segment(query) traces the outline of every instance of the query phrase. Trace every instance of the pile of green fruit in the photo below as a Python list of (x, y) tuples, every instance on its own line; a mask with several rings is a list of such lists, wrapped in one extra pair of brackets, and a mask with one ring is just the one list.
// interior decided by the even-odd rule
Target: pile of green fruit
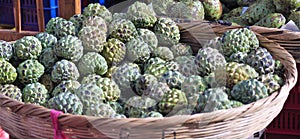
[[(222, 20), (230, 22), (235, 25), (250, 26), (254, 25), (272, 28), (279, 28), (283, 25), (285, 25), (288, 21), (293, 20), (300, 29), (300, 10), (299, 12), (300, 4), (300, 0), (145, 0), (148, 4), (152, 4), (154, 11), (160, 16), (166, 16), (174, 18), (182, 18), (192, 20)], [(244, 7), (248, 7), (248, 10), (244, 9)]]
[(143, 2), (136, 2), (129, 6), (126, 13), (112, 13), (107, 9), (99, 4), (90, 4), (84, 10), (83, 14), (74, 15), (68, 20), (59, 17), (53, 18), (47, 23), (46, 31), (33, 36), (26, 36), (12, 43), (10, 42), (0, 41), (0, 93), (24, 103), (30, 103), (72, 114), (116, 118), (131, 118), (162, 117), (185, 114), (194, 114), (238, 107), (266, 97), (279, 89), (284, 84), (283, 77), (284, 68), (280, 61), (273, 59), (272, 55), (266, 48), (260, 47), (259, 41), (254, 33), (246, 28), (229, 30), (221, 36), (209, 41), (193, 55), (191, 46), (180, 42), (180, 31), (178, 25), (169, 17), (158, 17), (153, 9)]

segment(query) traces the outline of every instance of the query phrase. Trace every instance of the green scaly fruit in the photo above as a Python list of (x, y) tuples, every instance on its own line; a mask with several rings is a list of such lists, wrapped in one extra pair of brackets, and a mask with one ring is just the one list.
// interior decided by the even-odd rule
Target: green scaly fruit
[(246, 28), (238, 28), (240, 29), (235, 29), (226, 31), (223, 35), (222, 37), (222, 41), (223, 43), (222, 48), (224, 55), (228, 57), (234, 53), (240, 52), (247, 53), (258, 48), (259, 46), (259, 41), (254, 32)]
[(281, 62), (280, 60), (275, 60), (275, 69), (274, 74), (276, 74), (281, 77), (283, 77), (285, 72), (285, 70), (284, 66)]
[(5, 85), (0, 85), (0, 94), (1, 94), (8, 97), (12, 99), (14, 99), (20, 102), (22, 102), (22, 93), (20, 89), (16, 86), (11, 84), (3, 84)]
[(232, 100), (230, 100), (231, 106), (232, 108), (236, 108), (244, 105), (243, 103), (238, 101)]
[(246, 62), (246, 58), (248, 54), (243, 52), (237, 52), (232, 54), (228, 57), (230, 58), (227, 58), (227, 61), (230, 62), (244, 63), (245, 60)]
[(126, 45), (121, 41), (117, 39), (113, 38), (111, 38), (106, 42), (104, 43), (103, 52), (102, 50), (101, 54), (106, 60), (109, 67), (118, 65), (125, 57), (126, 53)]
[(83, 21), (87, 18), (82, 14), (75, 14), (69, 18), (69, 22), (70, 21), (74, 24), (75, 28), (76, 36), (78, 33), (81, 29), (83, 25)]
[(57, 110), (62, 111), (62, 112), (71, 114), (80, 115), (83, 113), (83, 105), (78, 96), (72, 93), (68, 92), (65, 92), (60, 94), (56, 96), (55, 96), (48, 101), (48, 108)]
[(300, 30), (300, 20), (299, 15), (300, 17), (300, 11), (294, 11), (289, 15), (288, 20), (291, 20), (295, 22), (295, 23), (298, 27)]
[(107, 72), (104, 77), (106, 77), (112, 79), (112, 74), (116, 72), (114, 71), (116, 71), (118, 67), (116, 66), (113, 66), (109, 67)]
[(52, 47), (56, 44), (58, 40), (57, 39), (55, 36), (46, 32), (43, 32), (39, 33), (35, 36), (41, 43), (43, 49), (47, 48)]
[(265, 48), (261, 47), (258, 48), (258, 49), (251, 51), (249, 55), (246, 58), (246, 63), (254, 68), (255, 68), (256, 71), (260, 73), (258, 74), (264, 74), (273, 73), (275, 68), (275, 61), (272, 56), (270, 52)]
[(201, 0), (202, 4), (203, 3), (205, 14), (206, 19), (211, 20), (216, 20), (220, 19), (221, 16), (223, 11), (222, 9), (222, 5), (220, 1), (221, 0)]
[(109, 34), (111, 38), (115, 38), (120, 40), (125, 43), (128, 42), (137, 36), (137, 30), (134, 24), (129, 20), (123, 19), (118, 19), (120, 20), (115, 20), (110, 23), (109, 26)]
[(104, 57), (99, 54), (95, 52), (89, 52), (84, 55), (83, 56), (79, 61), (77, 65), (80, 72), (82, 76), (86, 75), (93, 74), (103, 75), (107, 72), (108, 68), (107, 62), (106, 61)]
[(83, 113), (84, 113), (88, 112), (86, 111), (92, 108), (91, 107), (95, 106), (100, 103), (103, 103), (104, 99), (104, 95), (102, 89), (95, 84), (89, 83), (91, 84), (81, 84), (75, 91), (75, 95), (77, 95), (81, 101), (83, 105)]
[(155, 111), (151, 111), (147, 113), (146, 113), (141, 117), (144, 118), (155, 118), (153, 117), (158, 118), (163, 118), (163, 115), (160, 113)]
[(193, 53), (190, 45), (181, 43), (178, 43), (178, 44), (171, 46), (170, 49), (173, 53), (174, 57), (185, 56), (189, 56), (193, 54), (191, 53)]
[(168, 6), (174, 3), (174, 1), (172, 0), (149, 0), (149, 3), (152, 3), (152, 6), (155, 12), (158, 16), (167, 16), (168, 14), (167, 10)]
[(193, 55), (189, 56), (182, 56), (176, 57), (175, 62), (178, 63), (179, 66), (178, 71), (184, 75), (184, 76), (188, 77), (194, 75), (198, 75), (199, 73), (199, 69), (197, 68), (199, 68), (195, 63), (195, 58), (196, 60), (195, 56), (191, 56)]
[(156, 35), (158, 39), (158, 44), (164, 46), (171, 46), (176, 44), (179, 43), (180, 36), (180, 32), (179, 28), (176, 23), (171, 18), (165, 17), (159, 17), (155, 25), (154, 26), (154, 32)]
[(171, 51), (169, 47), (157, 47), (153, 52), (153, 56), (155, 57), (159, 57), (164, 60), (167, 61), (173, 60), (174, 58), (173, 52)]
[(54, 48), (47, 48), (43, 50), (39, 58), (39, 62), (45, 67), (45, 72), (48, 73), (52, 71), (54, 65), (58, 60), (58, 58), (56, 54), (53, 49)]
[(175, 89), (174, 88), (164, 93), (163, 97), (161, 99), (158, 103), (158, 112), (163, 113), (161, 114), (166, 115), (178, 112), (182, 108), (187, 106), (188, 102), (184, 92), (180, 91), (181, 90)]
[(126, 44), (127, 50), (126, 48), (127, 56), (128, 60), (129, 60), (135, 63), (139, 63), (138, 64), (146, 62), (150, 57), (150, 54), (151, 52), (149, 48), (148, 44), (140, 40), (136, 39), (133, 39)]
[(38, 82), (30, 84), (28, 84), (23, 88), (22, 92), (23, 94), (23, 98), (25, 103), (29, 103), (43, 106), (46, 105), (47, 102), (49, 98), (49, 94), (48, 91), (44, 85)]
[(106, 41), (107, 36), (106, 32), (105, 32), (99, 28), (92, 26), (85, 26), (80, 30), (78, 34), (78, 38), (82, 41), (82, 44), (85, 51), (101, 52), (103, 49), (103, 45)]
[(153, 86), (149, 87), (148, 88), (143, 94), (143, 96), (149, 97), (157, 101), (160, 101), (165, 93), (169, 91), (170, 91), (170, 90), (169, 86), (165, 83), (161, 82), (157, 82), (153, 84), (151, 85)]
[(140, 39), (146, 43), (147, 43), (151, 52), (152, 52), (157, 48), (158, 44), (158, 40), (155, 34), (155, 33), (148, 29), (138, 28), (137, 30), (139, 39)]
[(125, 110), (125, 114), (127, 117), (134, 118), (140, 118), (146, 113), (147, 113), (151, 111), (155, 111), (157, 110), (156, 106), (157, 102), (153, 99), (146, 97), (145, 98), (140, 96), (134, 96), (130, 98), (126, 101), (124, 108)]
[(44, 73), (45, 68), (44, 67), (41, 63), (38, 62), (38, 60), (26, 60), (20, 64), (17, 68), (18, 78), (21, 83), (25, 85), (25, 84), (29, 84), (37, 82), (39, 79)]
[(140, 76), (139, 76), (137, 80), (136, 80), (132, 83), (132, 87), (136, 94), (140, 96), (142, 96), (144, 94), (148, 94), (150, 93), (146, 91), (149, 91), (149, 87), (150, 88), (159, 81), (157, 79), (154, 75), (148, 74), (144, 74)]
[(167, 62), (159, 57), (152, 57), (149, 59), (148, 60), (144, 65), (143, 68), (144, 66), (144, 70), (146, 70), (149, 66), (157, 64), (163, 64)]
[(128, 19), (128, 14), (126, 13), (113, 13), (112, 20), (112, 21), (117, 20), (124, 19)]
[(153, 9), (145, 3), (137, 1), (136, 1), (128, 7), (127, 14), (129, 19), (133, 22), (136, 27), (141, 28), (149, 28), (153, 27), (153, 26), (157, 20), (156, 15)]
[(263, 98), (268, 97), (268, 93), (267, 88), (263, 83), (255, 79), (250, 79), (248, 80), (244, 80), (240, 82), (234, 86), (231, 92), (231, 95), (234, 99), (239, 101), (245, 104), (248, 104), (256, 101)]
[(183, 82), (185, 78), (186, 77), (179, 72), (177, 71), (171, 71), (169, 70), (165, 72), (159, 80), (160, 82), (164, 82), (165, 83), (171, 88), (181, 89), (182, 82)]
[(158, 64), (146, 65), (148, 66), (144, 69), (145, 73), (145, 74), (149, 74), (154, 75), (157, 79), (158, 77), (158, 79), (162, 77), (162, 75), (168, 70), (168, 66), (167, 68), (165, 63), (156, 63)]
[(109, 118), (113, 115), (116, 114), (116, 113), (112, 107), (108, 104), (102, 103), (99, 103), (95, 104), (91, 104), (91, 106), (87, 108), (86, 112), (83, 114), (90, 116), (95, 116), (103, 118)]
[(105, 34), (108, 30), (108, 28), (106, 22), (102, 17), (98, 16), (91, 16), (93, 17), (88, 17), (83, 21), (82, 26), (83, 27), (92, 26), (97, 28), (103, 32), (105, 32)]
[(175, 18), (191, 20), (203, 20), (205, 15), (204, 8), (203, 4), (199, 1), (189, 1), (185, 2), (176, 2), (172, 4), (169, 5), (167, 9), (167, 13), (168, 17)]
[(276, 12), (277, 12), (281, 13), (285, 15), (289, 15), (291, 12), (292, 11), (300, 7), (300, 1), (298, 0), (273, 0), (274, 4), (276, 7)]
[(108, 103), (113, 109), (116, 113), (121, 114), (125, 114), (125, 112), (124, 108), (119, 102), (113, 101), (109, 101)]
[(223, 45), (222, 38), (220, 37), (213, 37), (215, 38), (211, 39), (204, 43), (203, 48), (208, 47), (210, 47), (216, 49), (221, 53), (223, 53), (222, 46)]
[(46, 27), (45, 31), (50, 34), (54, 35), (56, 30), (56, 25), (57, 27), (58, 22), (63, 21), (67, 21), (63, 18), (59, 17), (53, 17), (55, 18), (51, 18), (46, 25)]
[(37, 59), (40, 54), (41, 54), (42, 50), (42, 45), (38, 38), (37, 38), (33, 36), (26, 36), (16, 41), (15, 45), (14, 43), (15, 52), (16, 56), (20, 59), (22, 60), (31, 59)]
[(130, 88), (130, 86), (131, 82), (135, 81), (141, 74), (141, 73), (140, 69), (138, 65), (133, 63), (125, 63), (121, 65), (120, 65), (112, 75), (112, 79), (118, 84), (120, 88)]
[(179, 64), (177, 62), (173, 61), (167, 61), (165, 64), (165, 65), (167, 68), (167, 70), (172, 71), (179, 71)]
[(268, 93), (268, 94), (272, 94), (274, 92), (279, 90), (284, 83), (284, 82), (282, 78), (275, 74), (265, 74), (267, 75), (262, 75), (257, 78), (257, 80), (261, 82), (266, 86)]
[(18, 74), (14, 66), (7, 61), (2, 58), (0, 58), (0, 84), (4, 84), (13, 83), (16, 79), (18, 75)]
[(87, 76), (83, 78), (84, 79), (80, 82), (83, 84), (86, 84), (91, 83), (95, 84), (102, 89), (105, 100), (105, 102), (109, 102), (116, 101), (118, 100), (121, 94), (121, 91), (115, 81), (108, 78), (105, 78), (95, 74), (91, 74)]
[(0, 40), (0, 58), (4, 58), (3, 59), (8, 61), (13, 57), (14, 53), (14, 49), (12, 44), (3, 40)]
[(81, 85), (78, 81), (74, 80), (65, 80), (63, 81), (56, 86), (52, 92), (52, 96), (56, 96), (61, 93), (69, 92), (74, 94), (76, 89), (78, 89), (80, 86)]
[(260, 20), (256, 23), (253, 25), (259, 26), (271, 28), (279, 28), (284, 25), (285, 25), (286, 21), (286, 19), (283, 14), (279, 13), (274, 13), (267, 15), (267, 16)]
[(231, 10), (231, 11), (222, 15), (223, 19), (227, 20), (228, 19), (232, 17), (238, 17), (242, 14), (243, 8), (244, 7), (238, 7)]
[(98, 3), (92, 3), (90, 4), (86, 7), (85, 7), (83, 11), (83, 15), (87, 17), (94, 16), (99, 16), (103, 18), (108, 23), (112, 21), (112, 14), (105, 6), (101, 5)]
[(80, 75), (78, 70), (76, 66), (73, 62), (63, 59), (64, 60), (57, 61), (54, 66), (52, 71), (51, 72), (51, 79), (53, 82), (58, 84), (64, 80), (76, 80), (78, 79)]
[(83, 53), (83, 47), (82, 42), (79, 38), (75, 36), (68, 35), (66, 36), (61, 38), (58, 42), (53, 48), (54, 51), (57, 56), (67, 60), (69, 60), (73, 62), (76, 62), (82, 57)]
[(64, 20), (58, 20), (56, 25), (54, 29), (54, 35), (59, 39), (61, 38), (69, 35), (74, 36), (76, 35), (76, 28), (74, 23), (70, 21)]
[(51, 93), (53, 90), (55, 86), (56, 85), (52, 82), (51, 77), (51, 75), (49, 74), (44, 74), (40, 77), (39, 82), (39, 83), (43, 84), (45, 86), (49, 93)]
[(195, 107), (195, 111), (196, 113), (205, 112), (209, 112), (226, 109), (230, 109), (231, 108), (231, 104), (227, 94), (223, 88), (210, 88), (206, 90), (205, 89), (204, 93), (200, 94), (197, 102), (197, 106)]
[(199, 49), (198, 53), (197, 53), (195, 62), (199, 67), (199, 69), (200, 75), (204, 76), (209, 74), (210, 73), (211, 73), (218, 69), (225, 67), (226, 61), (224, 56), (216, 49), (209, 47), (205, 47), (207, 48), (203, 48)]

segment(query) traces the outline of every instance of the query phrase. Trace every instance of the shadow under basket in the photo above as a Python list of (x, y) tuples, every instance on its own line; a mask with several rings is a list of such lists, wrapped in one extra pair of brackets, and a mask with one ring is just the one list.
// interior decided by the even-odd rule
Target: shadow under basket
[[(281, 111), (290, 91), (296, 83), (298, 75), (294, 58), (282, 47), (277, 43), (257, 33), (261, 46), (267, 48), (274, 57), (282, 62), (286, 70), (284, 74), (285, 83), (280, 90), (274, 93), (268, 97), (246, 105), (236, 108), (192, 115), (179, 115), (170, 117), (158, 118), (134, 118), (118, 119), (104, 118), (66, 114), (61, 114), (58, 118), (59, 124), (59, 128), (69, 139), (124, 138), (136, 139), (147, 138), (174, 138), (178, 139), (197, 138), (208, 138), (212, 139), (221, 138), (229, 138), (240, 139), (247, 138), (254, 133), (262, 130), (268, 126), (271, 122)], [(0, 94), (0, 126), (12, 136), (19, 138), (53, 138), (54, 135), (52, 122), (50, 116), (50, 109), (43, 107), (30, 104), (25, 104), (11, 99)], [(228, 30), (239, 27), (217, 25), (202, 21), (196, 22), (182, 23), (178, 23), (181, 31), (181, 42), (191, 44), (195, 53), (201, 46), (202, 41), (210, 39), (215, 35), (219, 36)]]

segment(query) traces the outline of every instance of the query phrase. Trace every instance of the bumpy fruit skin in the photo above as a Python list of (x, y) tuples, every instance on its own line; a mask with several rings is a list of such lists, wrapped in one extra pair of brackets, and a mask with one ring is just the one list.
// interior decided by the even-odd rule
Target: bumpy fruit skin
[(256, 23), (253, 25), (260, 26), (271, 28), (279, 28), (285, 24), (286, 20), (286, 19), (283, 14), (279, 13), (274, 13), (267, 15), (267, 16), (260, 20)]
[(109, 101), (108, 103), (113, 109), (116, 113), (120, 114), (124, 114), (125, 112), (124, 108), (119, 102), (113, 101)]
[(39, 33), (34, 37), (38, 38), (41, 43), (41, 44), (43, 48), (43, 49), (48, 48), (54, 46), (57, 42), (58, 41), (56, 37), (53, 35), (46, 32), (42, 32), (40, 33)]
[(195, 62), (199, 67), (199, 69), (200, 75), (204, 76), (209, 74), (210, 73), (214, 72), (216, 70), (224, 67), (226, 63), (225, 57), (216, 49), (210, 47), (206, 47), (206, 48), (199, 49), (198, 53), (197, 53)]
[(88, 84), (81, 84), (81, 86), (75, 90), (75, 93), (80, 99), (83, 104), (83, 111), (85, 114), (87, 110), (99, 103), (103, 103), (104, 97), (104, 95), (102, 89), (95, 84), (90, 83)]
[(18, 74), (17, 74), (16, 70), (12, 64), (11, 64), (7, 61), (2, 58), (0, 58), (0, 84), (2, 84), (13, 83), (16, 79)]
[(57, 56), (62, 58), (65, 59), (75, 62), (79, 60), (82, 57), (83, 53), (83, 48), (81, 40), (77, 37), (69, 35), (66, 36), (61, 38), (58, 42), (53, 48), (54, 51)]
[(209, 20), (216, 20), (220, 18), (222, 14), (222, 5), (220, 1), (221, 0), (203, 0), (202, 2), (204, 7), (205, 15), (205, 17)]
[(138, 96), (134, 96), (130, 98), (126, 101), (124, 108), (125, 110), (125, 114), (127, 117), (134, 118), (138, 118), (142, 117), (145, 113), (152, 111), (155, 111), (157, 109), (156, 106), (157, 102), (154, 100), (150, 98), (145, 97), (145, 98)]
[(230, 100), (231, 107), (234, 108), (239, 107), (245, 105), (243, 103), (235, 100)]
[(16, 86), (11, 84), (3, 84), (5, 85), (0, 85), (0, 94), (1, 94), (5, 96), (9, 97), (18, 101), (22, 102), (22, 93), (20, 89)]
[(149, 92), (147, 92), (152, 86), (158, 82), (156, 77), (150, 74), (144, 74), (140, 76), (139, 77), (139, 78), (132, 83), (132, 87), (136, 94), (140, 96), (142, 96), (145, 92), (145, 94), (149, 94)]
[(169, 49), (171, 48), (165, 47), (157, 47), (153, 52), (153, 56), (155, 57), (159, 57), (164, 60), (169, 61), (174, 59), (174, 57), (173, 52)]
[(59, 17), (53, 17), (55, 18), (51, 18), (48, 22), (46, 26), (46, 27), (45, 31), (50, 34), (54, 35), (56, 30), (56, 27), (59, 21), (67, 21), (63, 18)]
[(108, 28), (106, 22), (102, 17), (98, 16), (91, 16), (93, 17), (88, 17), (84, 20), (82, 24), (84, 24), (81, 26), (85, 27), (88, 26), (92, 26), (97, 28), (103, 32), (105, 32), (105, 34), (108, 30)]
[(66, 36), (70, 35), (75, 36), (76, 34), (76, 28), (74, 23), (70, 21), (64, 20), (58, 20), (56, 25), (54, 29), (55, 29), (54, 31), (54, 35), (59, 39)]
[(160, 113), (155, 111), (151, 111), (147, 113), (146, 113), (141, 117), (146, 118), (153, 118), (153, 117), (157, 118), (161, 118), (164, 116)]
[(210, 88), (206, 90), (205, 91), (204, 93), (200, 94), (197, 102), (197, 106), (195, 107), (195, 111), (196, 113), (205, 112), (210, 112), (224, 109), (228, 109), (231, 108), (231, 104), (229, 98), (228, 100), (228, 96), (225, 91), (222, 87), (218, 88)]
[(290, 12), (298, 8), (299, 6), (300, 8), (300, 1), (298, 0), (273, 0), (274, 4), (276, 8), (276, 12), (283, 13), (285, 15), (291, 14), (290, 13)]
[(46, 105), (47, 101), (48, 101), (49, 97), (48, 91), (44, 85), (38, 82), (30, 84), (28, 84), (23, 88), (22, 92), (23, 94), (23, 98), (25, 103), (29, 103), (43, 106)]
[(181, 89), (181, 85), (185, 78), (185, 76), (183, 76), (180, 72), (176, 71), (166, 71), (159, 80), (161, 82), (167, 83), (170, 88), (172, 88)]
[(142, 2), (137, 1), (128, 7), (127, 14), (129, 19), (134, 23), (136, 27), (143, 28), (149, 28), (153, 27), (154, 24), (157, 20), (156, 15), (153, 9), (144, 3)]
[(177, 89), (171, 89), (171, 90), (165, 93), (160, 101), (159, 100), (158, 107), (158, 112), (163, 113), (161, 114), (166, 115), (170, 113), (175, 113), (183, 107), (185, 107), (188, 103), (185, 93)]
[(251, 51), (249, 55), (248, 55), (246, 59), (247, 59), (246, 63), (254, 68), (255, 68), (255, 70), (261, 74), (264, 74), (273, 73), (275, 68), (275, 61), (270, 53), (266, 48), (260, 47), (256, 50)]
[(112, 74), (116, 71), (118, 67), (116, 66), (113, 66), (109, 67), (109, 68), (106, 74), (105, 73), (105, 77), (112, 79)]
[(36, 37), (32, 36), (26, 36), (16, 41), (16, 43), (14, 45), (15, 49), (15, 53), (18, 58), (22, 60), (31, 59), (37, 59), (40, 54), (41, 54), (42, 50), (42, 45), (41, 43)]
[(105, 118), (109, 118), (115, 114), (116, 114), (116, 113), (112, 107), (108, 104), (103, 103), (99, 103), (97, 104), (93, 104), (89, 107), (87, 109), (85, 113), (83, 114), (90, 116), (95, 116)]
[(68, 92), (75, 93), (75, 90), (79, 88), (81, 84), (78, 81), (74, 80), (67, 80), (63, 81), (56, 86), (52, 92), (52, 96), (56, 96), (61, 93)]
[(208, 47), (210, 47), (216, 49), (221, 53), (223, 53), (222, 46), (223, 45), (222, 38), (220, 37), (216, 37), (214, 38), (209, 40), (205, 42), (203, 48)]
[(243, 52), (238, 52), (231, 54), (229, 58), (225, 59), (229, 62), (245, 63), (243, 62), (246, 61), (246, 58), (248, 54)]
[(104, 43), (103, 52), (102, 50), (101, 54), (106, 60), (109, 67), (117, 65), (125, 58), (126, 52), (126, 48), (125, 44), (121, 41), (117, 39), (113, 38), (111, 38), (106, 42)]
[(267, 75), (262, 75), (257, 78), (257, 80), (262, 82), (267, 88), (268, 94), (271, 94), (276, 91), (280, 89), (280, 88), (283, 84), (284, 83), (283, 79), (279, 76), (275, 74), (265, 74)]
[(48, 101), (48, 108), (50, 108), (61, 111), (65, 113), (73, 114), (77, 115), (81, 115), (83, 112), (83, 105), (78, 96), (72, 93), (68, 92), (65, 92), (60, 94), (56, 96), (55, 96)]
[(247, 53), (251, 50), (257, 49), (259, 47), (259, 43), (258, 39), (254, 33), (254, 32), (246, 28), (240, 28), (242, 29), (237, 29), (229, 30), (224, 33), (222, 37), (222, 41), (223, 43), (222, 48), (224, 55), (228, 57), (234, 53), (240, 52)]
[(233, 17), (237, 17), (241, 15), (242, 13), (243, 7), (238, 7), (231, 10), (231, 11), (222, 15), (223, 16), (223, 20), (224, 18), (225, 20), (230, 18)]
[(99, 28), (92, 26), (86, 26), (81, 29), (78, 34), (78, 38), (82, 41), (82, 45), (84, 46), (84, 50), (88, 51), (101, 52), (103, 49), (103, 45), (106, 41), (107, 36), (106, 32), (103, 31)]
[(267, 89), (265, 85), (261, 82), (255, 79), (248, 79), (250, 80), (245, 80), (240, 82), (234, 86), (230, 94), (234, 99), (239, 101), (245, 104), (248, 104), (256, 101), (263, 98), (267, 97), (268, 95)]
[(55, 86), (56, 85), (52, 82), (51, 77), (51, 75), (49, 74), (44, 74), (40, 77), (39, 82), (45, 86), (49, 93), (51, 93), (53, 90)]
[(195, 63), (195, 56), (180, 56), (175, 59), (176, 64), (177, 62), (179, 66), (179, 67), (178, 71), (184, 75), (184, 76), (188, 77), (194, 75), (198, 75), (199, 73), (199, 69), (197, 68), (199, 68)]
[(112, 75), (112, 79), (118, 84), (120, 88), (130, 88), (130, 86), (131, 82), (135, 81), (141, 74), (141, 73), (140, 69), (138, 65), (133, 63), (125, 63), (121, 65), (117, 68), (117, 69)]
[(0, 58), (2, 58), (8, 61), (9, 60), (12, 58), (14, 54), (13, 45), (8, 42), (4, 41), (5, 40), (0, 40)]
[(53, 49), (54, 48), (47, 48), (43, 50), (39, 58), (39, 62), (45, 67), (45, 72), (47, 72), (47, 73), (52, 71), (54, 65), (58, 60), (58, 58), (56, 54)]
[(143, 94), (142, 96), (150, 97), (151, 98), (157, 101), (160, 101), (165, 93), (171, 90), (167, 84), (162, 82), (157, 82), (153, 84), (152, 85), (152, 86), (147, 89)]
[(81, 29), (83, 25), (83, 21), (87, 18), (82, 14), (75, 14), (69, 18), (69, 21), (73, 22), (73, 23), (75, 27), (75, 31), (77, 35), (78, 33)]
[(56, 83), (59, 83), (64, 80), (76, 80), (78, 79), (80, 75), (78, 70), (76, 66), (73, 62), (66, 60), (63, 59), (63, 60), (56, 62), (54, 66), (52, 71), (51, 72), (51, 80)]
[(289, 15), (288, 20), (293, 20), (300, 30), (300, 20), (299, 15), (300, 17), (300, 11), (295, 11), (293, 12)]
[(189, 2), (176, 2), (173, 4), (171, 4), (168, 6), (167, 13), (169, 17), (182, 19), (193, 20), (203, 20), (205, 15), (204, 8), (203, 4), (199, 1), (193, 1)]
[(112, 21), (122, 19), (128, 19), (128, 17), (127, 13), (113, 13), (112, 20)]
[(44, 74), (44, 70), (45, 70), (44, 66), (36, 60), (26, 60), (19, 65), (17, 69), (18, 77), (19, 81), (24, 84), (28, 84), (37, 82), (42, 75)]
[(189, 44), (178, 43), (178, 44), (171, 46), (170, 49), (173, 53), (174, 57), (183, 56), (187, 56), (192, 55), (192, 51), (191, 46), (187, 45)]
[(83, 78), (84, 79), (80, 82), (83, 84), (87, 84), (91, 83), (95, 84), (102, 89), (104, 95), (105, 101), (105, 102), (109, 102), (116, 101), (118, 100), (121, 94), (121, 91), (115, 81), (108, 78), (104, 78), (100, 76), (95, 74), (91, 74)]
[(152, 52), (157, 48), (158, 44), (158, 40), (155, 34), (155, 33), (148, 29), (140, 28), (137, 29), (139, 39), (140, 39), (146, 43), (147, 43), (151, 52)]
[(172, 0), (148, 0), (150, 4), (151, 2), (153, 7), (153, 8), (155, 12), (158, 16), (167, 16), (168, 14), (167, 9), (169, 6), (170, 5), (174, 3), (174, 1)]
[(86, 7), (85, 7), (83, 11), (83, 15), (87, 17), (94, 16), (99, 16), (106, 20), (107, 24), (108, 23), (112, 21), (112, 14), (106, 7), (101, 5), (98, 3), (92, 3), (90, 4)]
[(158, 64), (153, 64), (146, 67), (145, 69), (145, 73), (147, 74), (151, 74), (155, 76), (155, 77), (159, 79), (159, 78), (163, 77), (161, 76), (169, 69), (166, 67), (166, 63), (156, 63)]
[(171, 46), (176, 44), (179, 43), (180, 36), (180, 32), (179, 28), (175, 22), (170, 18), (166, 17), (159, 17), (155, 25), (154, 26), (154, 32), (156, 35), (158, 39), (158, 44), (165, 46)]
[(82, 76), (83, 75), (94, 74), (94, 73), (99, 75), (103, 75), (107, 72), (108, 68), (107, 62), (106, 61), (104, 57), (99, 54), (95, 52), (88, 52), (82, 57), (78, 63), (78, 68)]
[(140, 40), (136, 39), (133, 39), (126, 44), (127, 50), (126, 49), (127, 55), (128, 60), (129, 60), (135, 63), (143, 63), (147, 61), (150, 57), (150, 54), (151, 52), (149, 48), (148, 44)]
[(118, 19), (120, 20), (115, 20), (110, 23), (109, 28), (109, 34), (111, 38), (115, 38), (120, 40), (125, 43), (129, 41), (137, 36), (137, 31), (135, 26), (130, 20), (122, 19)]

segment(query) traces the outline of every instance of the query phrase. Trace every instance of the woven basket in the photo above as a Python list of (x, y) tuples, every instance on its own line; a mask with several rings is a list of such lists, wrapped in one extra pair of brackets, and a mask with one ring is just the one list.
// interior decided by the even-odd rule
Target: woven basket
[[(266, 38), (259, 34), (257, 34), (261, 44), (271, 52), (275, 58), (280, 60), (286, 68), (285, 74), (285, 85), (277, 92), (268, 97), (247, 105), (236, 108), (192, 115), (185, 115), (162, 118), (148, 118), (146, 119), (138, 118), (116, 119), (102, 118), (64, 114), (59, 115), (59, 128), (63, 131), (65, 135), (72, 139), (121, 138), (134, 138), (138, 139), (147, 138), (209, 138), (213, 139), (220, 138), (230, 138), (241, 139), (249, 137), (254, 133), (262, 130), (279, 114), (289, 94), (289, 91), (295, 86), (298, 75), (296, 67), (296, 63), (292, 56), (283, 48), (277, 43)], [(42, 139), (53, 138), (54, 135), (52, 123), (50, 116), (50, 109), (30, 104), (21, 103), (4, 96), (0, 94), (0, 106), (1, 110), (0, 117), (0, 126), (12, 136), (22, 139), (37, 138)], [(205, 22), (191, 22), (189, 23), (178, 23), (181, 29), (181, 33), (182, 37), (181, 41), (192, 45), (195, 52), (200, 48), (199, 42), (209, 39), (208, 30), (212, 29), (218, 36), (226, 31), (237, 27), (223, 27), (216, 25), (212, 25)]]

